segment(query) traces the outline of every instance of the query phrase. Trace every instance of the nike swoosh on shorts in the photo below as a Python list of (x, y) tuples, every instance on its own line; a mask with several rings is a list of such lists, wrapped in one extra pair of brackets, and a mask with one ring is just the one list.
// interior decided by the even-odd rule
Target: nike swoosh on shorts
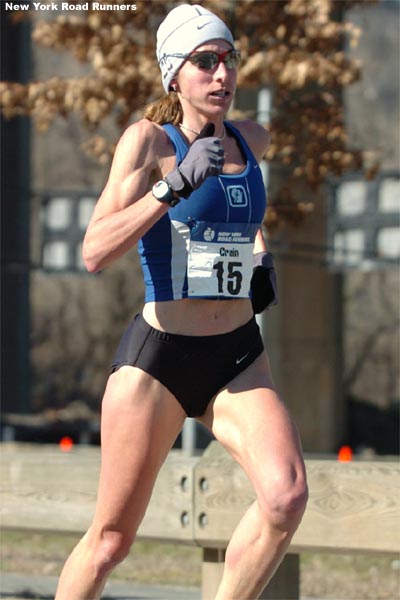
[(247, 352), (245, 355), (240, 358), (237, 358), (236, 360), (236, 364), (240, 364), (250, 353), (251, 352)]

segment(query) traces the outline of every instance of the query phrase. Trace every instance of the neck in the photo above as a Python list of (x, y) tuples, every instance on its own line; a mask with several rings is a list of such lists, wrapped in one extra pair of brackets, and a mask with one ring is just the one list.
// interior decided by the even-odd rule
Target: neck
[[(198, 128), (192, 127), (188, 124), (184, 123), (180, 123), (179, 126), (182, 130), (190, 132), (196, 135), (199, 135), (202, 128), (202, 126)], [(216, 131), (214, 132), (214, 136), (219, 138), (221, 142), (225, 139), (226, 133), (226, 129), (224, 123), (222, 123), (220, 127), (216, 127)]]

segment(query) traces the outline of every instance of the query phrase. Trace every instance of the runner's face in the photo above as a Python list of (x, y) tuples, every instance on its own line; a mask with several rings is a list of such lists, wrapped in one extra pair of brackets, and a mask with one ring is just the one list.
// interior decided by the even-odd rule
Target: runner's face
[[(184, 112), (196, 110), (209, 116), (222, 116), (228, 111), (233, 99), (236, 87), (237, 73), (234, 56), (225, 54), (233, 49), (225, 40), (216, 40), (200, 46), (191, 53), (192, 60), (186, 60), (177, 76), (178, 89), (182, 106)], [(216, 65), (216, 55), (199, 54), (205, 52), (210, 52), (218, 54), (218, 61)]]

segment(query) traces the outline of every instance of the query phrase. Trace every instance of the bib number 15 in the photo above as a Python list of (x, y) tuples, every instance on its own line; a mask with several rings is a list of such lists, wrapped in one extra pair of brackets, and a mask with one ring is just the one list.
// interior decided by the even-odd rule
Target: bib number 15
[(218, 261), (213, 266), (213, 270), (215, 270), (218, 284), (218, 293), (224, 294), (225, 285), (227, 292), (231, 295), (238, 295), (241, 291), (243, 276), (241, 271), (239, 270), (242, 266), (242, 262), (235, 261), (231, 262)]

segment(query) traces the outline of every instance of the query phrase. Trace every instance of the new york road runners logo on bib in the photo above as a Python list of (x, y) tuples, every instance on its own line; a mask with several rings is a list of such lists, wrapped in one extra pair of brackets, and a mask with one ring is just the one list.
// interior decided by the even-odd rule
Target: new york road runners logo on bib
[(215, 230), (210, 227), (206, 227), (208, 228), (204, 231), (204, 240), (210, 242), (212, 242), (215, 237)]
[(212, 297), (216, 296), (238, 298), (249, 297), (250, 284), (253, 268), (253, 256), (254, 240), (259, 224), (245, 223), (222, 223), (196, 222), (190, 233), (187, 272), (189, 297)]

